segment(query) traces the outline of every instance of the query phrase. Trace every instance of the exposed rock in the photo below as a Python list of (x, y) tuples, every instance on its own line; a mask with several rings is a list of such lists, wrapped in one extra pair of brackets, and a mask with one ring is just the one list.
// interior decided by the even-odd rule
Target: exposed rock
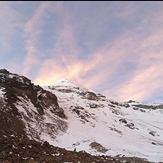
[(95, 149), (99, 152), (100, 152), (104, 153), (108, 151), (108, 149), (107, 149), (100, 144), (96, 142), (93, 142), (89, 145), (94, 149)]
[(153, 142), (150, 144), (157, 145), (155, 144), (157, 143)]
[(118, 102), (114, 101), (110, 101), (110, 103), (118, 106), (120, 104)]
[(133, 110), (139, 110), (139, 108), (137, 107), (133, 107)]
[(117, 115), (123, 115), (123, 113), (119, 110), (117, 108), (115, 109), (112, 108), (112, 113), (113, 113)]
[(156, 136), (156, 132), (155, 131), (150, 131), (149, 134), (153, 135), (151, 136)]
[[(28, 131), (28, 136), (39, 140), (40, 139), (38, 134), (45, 131), (50, 134), (51, 132), (51, 137), (55, 138), (55, 134), (59, 131), (64, 132), (67, 128), (67, 124), (61, 119), (67, 119), (63, 109), (59, 107), (56, 96), (52, 93), (46, 90), (39, 86), (34, 85), (28, 78), (15, 74), (13, 74), (8, 71), (4, 69), (0, 71), (0, 87), (3, 88), (4, 96), (0, 101), (0, 136), (4, 135), (9, 136), (7, 135), (12, 135), (16, 136), (21, 135), (21, 137), (27, 137), (27, 133)], [(45, 112), (48, 110), (53, 113), (54, 116), (53, 120), (56, 123), (46, 123), (43, 121)], [(35, 123), (39, 127), (38, 132), (31, 126)]]
[(131, 129), (135, 129), (135, 127), (133, 123), (128, 123), (126, 119), (122, 118), (119, 120), (121, 123), (127, 124), (125, 126), (130, 128)]
[(77, 115), (80, 115), (80, 110), (79, 110), (75, 108), (71, 111), (76, 112)]
[(98, 105), (94, 103), (91, 103), (89, 104), (90, 108), (97, 108), (98, 106)]
[(105, 98), (107, 97), (99, 93), (96, 95), (101, 98)]
[(137, 105), (132, 105), (139, 108), (148, 109), (153, 109), (151, 110), (159, 109), (163, 109), (163, 105), (159, 104), (161, 105), (153, 105), (139, 104), (135, 104)]
[(119, 106), (122, 106), (127, 108), (131, 106), (129, 104), (125, 102), (126, 103), (120, 103)]
[(119, 120), (121, 122), (127, 124), (127, 120), (123, 118)]
[(47, 147), (45, 148), (50, 148), (50, 145), (46, 140), (43, 144), (43, 146)]
[(89, 100), (97, 100), (98, 98), (96, 94), (92, 92), (89, 91), (85, 91), (87, 92), (84, 92), (84, 97), (88, 99)]
[(133, 103), (137, 102), (133, 100), (129, 100), (128, 103), (132, 103), (135, 102)]
[(110, 104), (108, 104), (108, 106), (116, 108), (115, 107), (117, 106)]
[(125, 125), (131, 129), (135, 129), (135, 127), (133, 123), (127, 123), (129, 124)]
[(123, 133), (115, 128), (110, 127), (111, 130), (116, 132), (120, 134), (121, 134)]
[(6, 99), (5, 99), (7, 103), (12, 109), (16, 115), (19, 115), (18, 111), (15, 105), (14, 105), (17, 101), (21, 101), (20, 97), (24, 99), (26, 99), (28, 98), (37, 109), (38, 113), (41, 115), (45, 114), (44, 113), (44, 109), (46, 109), (51, 108), (52, 112), (62, 118), (66, 118), (66, 117), (62, 108), (59, 107), (56, 96), (50, 92), (37, 85), (37, 86), (30, 82), (32, 81), (23, 76), (20, 76), (16, 74), (13, 74), (8, 71), (4, 69), (3, 68), (0, 72), (0, 86), (4, 88), (6, 93), (5, 92)]
[(142, 112), (146, 112), (146, 111), (142, 109), (138, 109)]

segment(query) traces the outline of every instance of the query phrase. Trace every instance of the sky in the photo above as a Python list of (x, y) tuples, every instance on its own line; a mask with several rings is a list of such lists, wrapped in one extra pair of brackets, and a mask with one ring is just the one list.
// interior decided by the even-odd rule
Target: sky
[(92, 2), (88, 1), (67, 1), (29, 1), (25, 2), (21, 1), (0, 1), (0, 68), (5, 68), (11, 72), (26, 76), (32, 80), (35, 84), (42, 86), (51, 84), (60, 79), (65, 78), (75, 83), (83, 86), (106, 96), (110, 99), (118, 101), (124, 101), (133, 100), (142, 102), (153, 103), (163, 102), (163, 9), (163, 2), (159, 1), (156, 2), (152, 1), (144, 2), (128, 1), (119, 2), (121, 1), (96, 1)]

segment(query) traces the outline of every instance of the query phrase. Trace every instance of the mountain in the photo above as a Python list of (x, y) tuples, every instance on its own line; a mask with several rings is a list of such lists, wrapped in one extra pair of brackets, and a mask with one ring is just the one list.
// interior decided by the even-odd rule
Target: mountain
[[(163, 159), (163, 104), (149, 104), (131, 101), (120, 103), (107, 98), (101, 94), (93, 92), (93, 91), (78, 85), (66, 79), (62, 79), (52, 85), (43, 87), (34, 84), (26, 77), (16, 74), (11, 73), (5, 69), (1, 69), (0, 72), (0, 153), (0, 162), (2, 162), (6, 159), (10, 162), (62, 162), (78, 162), (82, 163), (89, 162), (148, 162), (161, 162)], [(36, 150), (37, 147), (39, 151)]]
[(77, 151), (84, 149), (89, 153), (96, 154), (115, 155), (146, 158), (150, 161), (158, 162), (163, 160), (163, 105), (161, 104), (150, 105), (143, 103), (136, 102), (131, 100), (127, 102), (121, 103), (108, 99), (104, 96), (100, 94), (97, 94), (94, 92), (85, 88), (80, 87), (69, 81), (65, 80), (61, 80), (52, 86), (45, 87), (46, 90), (50, 91), (55, 94), (58, 98), (58, 102), (60, 106), (64, 109), (66, 115), (69, 123), (68, 128), (65, 133), (57, 137), (55, 141), (54, 141), (49, 138), (49, 143), (72, 150), (76, 148)]

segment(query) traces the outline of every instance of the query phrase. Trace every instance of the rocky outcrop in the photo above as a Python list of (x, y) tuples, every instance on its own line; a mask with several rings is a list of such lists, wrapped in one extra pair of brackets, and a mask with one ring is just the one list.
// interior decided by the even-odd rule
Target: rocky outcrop
[(47, 109), (51, 108), (51, 111), (55, 114), (62, 118), (66, 118), (63, 109), (60, 108), (57, 101), (57, 97), (55, 95), (48, 91), (37, 85), (35, 85), (27, 78), (26, 77), (15, 74), (13, 74), (8, 71), (4, 69), (3, 69), (1, 70), (0, 71), (0, 87), (3, 87), (5, 90), (5, 100), (8, 105), (14, 110), (16, 114), (19, 114), (14, 104), (16, 101), (20, 101), (21, 100), (20, 97), (25, 99), (29, 99), (35, 107), (36, 107), (39, 114), (42, 115), (44, 114), (44, 110)]
[(163, 109), (163, 105), (162, 104), (158, 105), (153, 105), (139, 104), (135, 104), (137, 105), (132, 105), (139, 108), (148, 109), (153, 109), (151, 110), (159, 109)]
[(82, 98), (85, 98), (89, 100), (98, 100), (98, 96), (94, 93), (90, 91), (84, 91), (86, 92), (81, 92), (80, 95), (84, 97)]
[(105, 153), (109, 150), (107, 149), (100, 144), (96, 142), (93, 142), (90, 144), (91, 148), (92, 148), (98, 151), (98, 152)]
[[(3, 90), (3, 95), (0, 100), (0, 136), (5, 135), (7, 136), (12, 135), (24, 137), (27, 137), (27, 130), (31, 137), (36, 138), (38, 133), (31, 126), (35, 125), (39, 126), (40, 133), (42, 130), (49, 132), (50, 128), (54, 135), (58, 130), (65, 131), (68, 125), (62, 120), (67, 119), (63, 109), (59, 107), (56, 95), (48, 91), (37, 85), (35, 85), (26, 77), (11, 73), (3, 68), (0, 72), (0, 89)], [(55, 116), (51, 118), (56, 122), (53, 124), (44, 122), (44, 116), (48, 111), (52, 113), (50, 114)], [(32, 108), (36, 109), (33, 112)]]

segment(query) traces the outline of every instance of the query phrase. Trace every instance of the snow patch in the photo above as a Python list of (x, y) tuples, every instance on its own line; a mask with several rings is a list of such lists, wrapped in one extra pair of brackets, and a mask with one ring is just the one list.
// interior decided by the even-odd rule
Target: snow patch
[(3, 90), (5, 89), (1, 88), (0, 89), (0, 98), (3, 98), (4, 92)]

